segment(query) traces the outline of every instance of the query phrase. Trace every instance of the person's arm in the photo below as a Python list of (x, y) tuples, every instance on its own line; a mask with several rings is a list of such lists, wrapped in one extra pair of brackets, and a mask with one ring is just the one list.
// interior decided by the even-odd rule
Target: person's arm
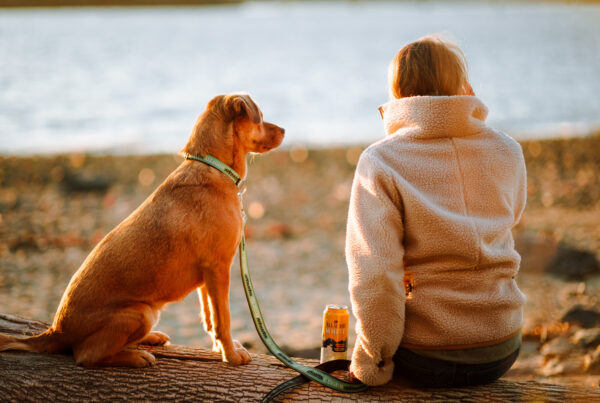
[(516, 196), (514, 206), (514, 220), (513, 225), (518, 224), (525, 208), (527, 196), (527, 178), (526, 167), (523, 154), (519, 148), (519, 160), (517, 166), (517, 181)]
[(347, 225), (346, 246), (346, 257), (349, 273), (349, 287), (353, 312), (357, 320), (356, 327), (356, 339), (350, 370), (353, 375), (366, 384), (371, 385), (380, 385), (388, 382), (392, 378), (394, 366), (392, 358), (402, 339), (404, 327), (405, 292), (403, 282), (403, 229), (401, 209), (401, 201), (389, 175), (367, 151), (361, 157), (356, 171), (352, 189)]

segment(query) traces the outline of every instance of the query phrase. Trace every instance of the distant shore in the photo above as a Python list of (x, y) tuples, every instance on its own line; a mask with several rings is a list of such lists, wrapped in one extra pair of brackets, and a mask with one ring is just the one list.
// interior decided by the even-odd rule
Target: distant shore
[[(0, 0), (0, 8), (27, 8), (64, 7), (123, 7), (174, 6), (222, 5), (237, 4), (245, 2), (247, 0), (144, 0)], [(572, 4), (599, 3), (599, 0), (528, 0), (533, 3), (565, 3)], [(315, 2), (319, 0), (303, 0)], [(469, 0), (473, 2), (479, 2), (476, 0)], [(340, 1), (350, 1), (348, 0), (337, 0)]]
[(63, 7), (131, 7), (154, 6), (187, 6), (210, 5), (219, 5), (238, 4), (244, 2), (244, 0), (175, 0), (171, 1), (161, 0), (0, 0), (0, 8), (28, 8)]

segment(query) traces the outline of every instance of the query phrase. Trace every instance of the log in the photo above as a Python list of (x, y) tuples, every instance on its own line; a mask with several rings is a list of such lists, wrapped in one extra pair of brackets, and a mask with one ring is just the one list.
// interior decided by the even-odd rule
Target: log
[[(234, 367), (221, 362), (220, 355), (205, 349), (170, 345), (161, 347), (139, 347), (149, 351), (157, 357), (156, 366), (142, 369), (116, 368), (88, 369), (76, 366), (72, 356), (18, 352), (0, 352), (0, 402), (51, 401), (80, 401), (99, 400), (170, 401), (257, 402), (276, 385), (297, 375), (273, 357), (253, 353), (253, 361), (244, 366)], [(280, 401), (314, 402), (415, 401), (445, 402), (450, 401), (473, 402), (541, 401), (548, 402), (585, 402), (600, 401), (600, 391), (594, 388), (582, 387), (569, 387), (533, 382), (512, 382), (500, 380), (489, 385), (465, 388), (443, 389), (414, 389), (393, 381), (383, 387), (371, 388), (366, 392), (355, 394), (346, 394), (333, 391), (313, 382), (305, 384), (281, 396)], [(0, 333), (15, 335), (34, 335), (46, 329), (49, 324), (10, 315), (0, 314)], [(317, 365), (317, 360), (297, 359), (307, 365)]]

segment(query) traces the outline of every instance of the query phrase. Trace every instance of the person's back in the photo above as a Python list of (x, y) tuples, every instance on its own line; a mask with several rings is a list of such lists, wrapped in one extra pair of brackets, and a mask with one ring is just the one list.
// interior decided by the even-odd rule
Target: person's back
[[(453, 60), (450, 45), (435, 38), (427, 38), (416, 43), (421, 49), (404, 52), (410, 45), (401, 50), (392, 64), (390, 79), (394, 99), (380, 109), (388, 137), (372, 145), (361, 155), (354, 181), (348, 220), (346, 252), (350, 276), (350, 290), (357, 323), (357, 337), (351, 370), (362, 381), (371, 384), (386, 383), (392, 375), (394, 354), (398, 373), (416, 374), (411, 364), (402, 372), (403, 363), (415, 359), (417, 367), (427, 361), (435, 367), (460, 363), (470, 367), (495, 363), (512, 354), (519, 350), (524, 298), (514, 280), (520, 262), (510, 230), (518, 222), (525, 203), (525, 167), (520, 146), (510, 137), (484, 125), (487, 107), (472, 94), (466, 78), (466, 69), (458, 69), (465, 79), (453, 79), (445, 70), (433, 85), (421, 85), (416, 91), (430, 91), (433, 95), (395, 94), (393, 90), (419, 86), (417, 79), (407, 80), (412, 72), (419, 71), (422, 80), (428, 81), (422, 71), (401, 65), (411, 62), (447, 65)], [(441, 46), (442, 57), (418, 60), (419, 53), (435, 52)], [(470, 382), (449, 382), (439, 378), (439, 386), (480, 383), (478, 378)], [(431, 47), (423, 46), (423, 41), (431, 41)], [(428, 77), (437, 77), (435, 70)]]

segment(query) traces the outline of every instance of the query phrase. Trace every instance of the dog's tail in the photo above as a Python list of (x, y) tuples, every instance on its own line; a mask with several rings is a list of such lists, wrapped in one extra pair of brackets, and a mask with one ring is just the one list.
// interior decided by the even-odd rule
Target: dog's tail
[(0, 334), (0, 351), (14, 350), (19, 351), (40, 352), (55, 353), (64, 351), (65, 347), (62, 334), (54, 332), (55, 331), (51, 328), (40, 334), (32, 337), (24, 338), (19, 338), (3, 334)]

